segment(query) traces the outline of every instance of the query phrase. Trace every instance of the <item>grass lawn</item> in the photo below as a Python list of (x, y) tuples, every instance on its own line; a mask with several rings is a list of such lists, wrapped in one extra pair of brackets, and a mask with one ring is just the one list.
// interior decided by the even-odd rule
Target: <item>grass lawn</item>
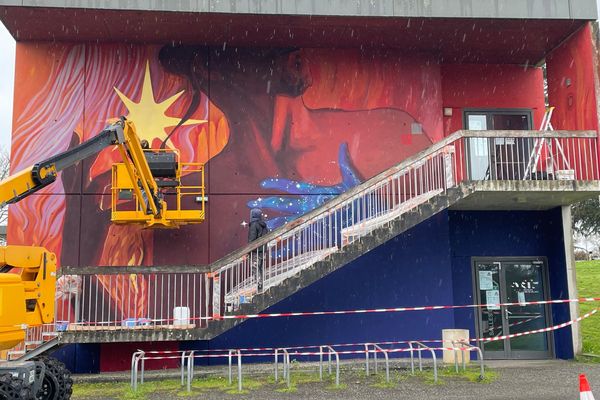
[[(600, 297), (600, 260), (582, 261), (577, 262), (576, 267), (578, 293), (579, 297)], [(600, 316), (597, 314), (587, 319), (582, 321), (581, 325), (583, 345), (583, 353), (590, 353), (600, 355)], [(587, 302), (585, 303), (580, 303), (580, 313), (583, 314), (588, 312), (599, 306), (598, 303)]]
[[(427, 368), (413, 376), (406, 370), (401, 371), (396, 369), (390, 370), (390, 382), (386, 382), (383, 370), (377, 375), (366, 376), (362, 370), (352, 370), (346, 369), (342, 366), (340, 376), (340, 387), (335, 386), (334, 374), (330, 375), (326, 373), (322, 382), (318, 373), (312, 370), (292, 370), (289, 389), (282, 378), (276, 383), (272, 373), (261, 373), (251, 376), (244, 376), (242, 393), (237, 390), (237, 380), (230, 385), (225, 377), (219, 376), (208, 376), (196, 375), (192, 384), (190, 393), (180, 386), (180, 381), (172, 379), (154, 380), (140, 384), (137, 393), (131, 390), (128, 382), (94, 383), (79, 383), (74, 386), (73, 399), (109, 399), (136, 400), (186, 398), (223, 398), (222, 394), (237, 395), (242, 400), (248, 393), (255, 392), (254, 397), (259, 398), (260, 393), (277, 391), (282, 394), (281, 398), (288, 398), (291, 393), (296, 393), (301, 385), (310, 385), (314, 387), (319, 387), (332, 392), (331, 397), (343, 398), (349, 387), (363, 386), (367, 385), (373, 389), (390, 390), (398, 389), (399, 382), (409, 380), (417, 384), (434, 385), (432, 370)], [(464, 380), (477, 384), (484, 384), (494, 382), (498, 376), (494, 371), (487, 369), (485, 379), (480, 379), (480, 372), (478, 367), (473, 366), (457, 373), (450, 367), (441, 367), (438, 371), (439, 380), (436, 385), (443, 385), (452, 380)]]

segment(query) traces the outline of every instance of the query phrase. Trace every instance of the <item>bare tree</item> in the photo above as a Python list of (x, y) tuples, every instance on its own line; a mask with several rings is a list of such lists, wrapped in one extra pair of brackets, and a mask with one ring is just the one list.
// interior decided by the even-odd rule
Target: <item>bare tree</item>
[[(0, 181), (6, 179), (9, 175), (9, 171), (10, 161), (8, 152), (3, 149), (0, 152)], [(3, 205), (0, 209), (0, 226), (7, 225), (8, 213), (8, 205)], [(0, 236), (0, 245), (6, 245), (5, 237)]]

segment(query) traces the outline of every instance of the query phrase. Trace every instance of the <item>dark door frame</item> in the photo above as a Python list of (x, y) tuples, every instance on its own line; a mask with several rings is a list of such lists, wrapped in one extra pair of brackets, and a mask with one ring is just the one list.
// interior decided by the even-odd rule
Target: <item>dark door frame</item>
[[(499, 145), (504, 146), (504, 143), (498, 144), (498, 139), (488, 139), (468, 138), (466, 141), (468, 157), (471, 157), (471, 147), (475, 142), (480, 147), (482, 140), (487, 148), (487, 172), (479, 179), (488, 180), (495, 180), (498, 176), (498, 167), (501, 179), (504, 180), (510, 176), (510, 171), (515, 172), (514, 164), (511, 160), (514, 155), (512, 155), (515, 149), (510, 145), (510, 153), (506, 147), (503, 153), (502, 151), (498, 152), (497, 147)], [(471, 115), (481, 115), (486, 117), (486, 130), (496, 130), (491, 127), (494, 115), (525, 115), (527, 118), (527, 129), (533, 129), (533, 110), (525, 108), (516, 108), (512, 109), (498, 108), (491, 108), (487, 109), (481, 108), (467, 108), (463, 110), (463, 128), (468, 130), (468, 117)], [(467, 168), (468, 177), (475, 177), (475, 160), (468, 159)], [(521, 167), (517, 166), (518, 174), (509, 179), (520, 178), (520, 173)], [(512, 163), (513, 167), (505, 171), (505, 163)], [(525, 170), (526, 166), (524, 164), (521, 169)], [(500, 153), (500, 159), (495, 158)], [(502, 154), (506, 155), (503, 159)]]
[[(481, 304), (479, 285), (478, 278), (477, 263), (483, 262), (492, 263), (497, 262), (502, 263), (519, 261), (535, 263), (534, 262), (542, 263), (542, 276), (544, 288), (544, 300), (550, 300), (550, 284), (547, 257), (543, 256), (505, 256), (503, 257), (471, 257), (471, 263), (473, 298), (476, 304)], [(517, 351), (513, 353), (510, 349), (510, 345), (509, 340), (504, 340), (504, 357), (492, 357), (498, 359), (540, 359), (540, 357), (534, 357), (540, 353), (538, 352)], [(554, 335), (552, 331), (547, 333), (548, 351), (547, 357), (542, 359), (551, 359), (555, 358), (555, 352)], [(475, 329), (476, 337), (480, 339), (482, 333), (481, 320), (481, 307), (477, 307), (475, 311)], [(545, 309), (548, 326), (553, 326), (552, 309), (551, 304), (546, 304)], [(506, 282), (501, 279), (501, 290), (506, 294)], [(484, 342), (479, 342), (485, 358), (487, 359)], [(493, 355), (498, 356), (498, 354)]]
[(488, 127), (487, 131), (488, 130), (495, 130), (490, 128), (489, 127), (492, 121), (491, 117), (495, 114), (521, 115), (525, 114), (528, 118), (528, 129), (531, 130), (533, 129), (533, 110), (528, 108), (463, 108), (463, 129), (468, 129), (468, 114), (482, 114), (486, 115), (486, 119)]

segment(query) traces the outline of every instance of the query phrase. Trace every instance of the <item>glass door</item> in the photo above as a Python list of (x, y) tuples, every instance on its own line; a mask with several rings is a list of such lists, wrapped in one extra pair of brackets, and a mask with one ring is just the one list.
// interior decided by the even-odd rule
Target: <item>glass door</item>
[[(524, 160), (530, 151), (529, 140), (522, 138), (467, 138), (468, 152), (468, 169), (470, 180), (520, 180), (525, 170)], [(527, 130), (532, 129), (531, 116), (531, 110), (474, 110), (465, 112), (465, 126), (467, 130)]]
[[(550, 326), (549, 305), (536, 305), (524, 304), (528, 302), (546, 300), (546, 266), (542, 260), (524, 260), (486, 261), (475, 261), (475, 268), (477, 282), (478, 304), (490, 304), (478, 310), (478, 337), (487, 338), (516, 334), (543, 328)], [(485, 358), (530, 359), (550, 358), (552, 354), (551, 337), (550, 333), (538, 333), (484, 343)], [(497, 306), (498, 303), (518, 303), (510, 306)]]
[[(476, 265), (478, 276), (478, 304), (491, 304), (487, 306), (479, 308), (479, 338), (491, 338), (505, 335), (505, 329), (501, 307), (490, 305), (502, 302), (500, 297), (501, 289), (501, 262), (480, 262)], [(487, 358), (487, 352), (492, 352), (499, 355), (504, 355), (505, 351), (504, 340), (496, 340), (498, 341), (483, 342)]]
[[(467, 138), (469, 175), (471, 180), (485, 180), (489, 178), (490, 157), (488, 140), (485, 138)], [(475, 113), (466, 115), (467, 130), (488, 130), (488, 117), (484, 114), (476, 114)]]

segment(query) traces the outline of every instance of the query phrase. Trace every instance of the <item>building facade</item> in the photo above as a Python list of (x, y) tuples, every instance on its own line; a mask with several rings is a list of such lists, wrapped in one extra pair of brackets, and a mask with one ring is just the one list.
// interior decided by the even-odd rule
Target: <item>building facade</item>
[[(385, 171), (442, 142), (457, 131), (512, 131), (506, 139), (469, 140), (461, 170), (473, 181), (522, 181), (534, 169), (547, 170), (548, 149), (537, 150), (545, 138), (518, 136), (514, 131), (536, 131), (542, 124), (547, 104), (555, 107), (551, 122), (555, 130), (574, 132), (570, 148), (563, 141), (562, 170), (575, 172), (562, 181), (587, 182), (588, 186), (532, 188), (518, 185), (489, 190), (439, 211), (310, 284), (259, 310), (268, 312), (342, 310), (399, 306), (443, 305), (564, 299), (576, 295), (571, 257), (569, 204), (597, 192), (598, 69), (595, 26), (596, 6), (594, 0), (521, 1), (517, 0), (405, 1), (253, 1), (97, 2), (93, 6), (66, 1), (6, 1), (0, 7), (0, 18), (17, 41), (11, 168), (14, 172), (93, 137), (112, 118), (127, 115), (153, 147), (167, 146), (178, 149), (184, 161), (206, 163), (208, 206), (206, 222), (173, 230), (145, 230), (136, 226), (110, 225), (110, 168), (119, 155), (110, 150), (63, 172), (58, 183), (10, 208), (9, 244), (43, 245), (57, 254), (61, 266), (144, 266), (219, 265), (220, 259), (246, 244), (250, 208), (261, 207), (271, 229), (277, 229)], [(468, 328), (472, 337), (490, 337), (555, 325), (577, 317), (576, 305), (559, 304), (515, 309), (489, 307), (427, 312), (251, 320), (206, 337), (154, 342), (153, 349), (202, 348), (209, 349), (439, 338), (443, 328)], [(489, 343), (485, 349), (488, 358), (572, 358), (577, 350), (578, 335), (575, 324), (562, 330)], [(148, 317), (153, 278), (138, 274), (115, 281), (115, 287), (98, 278), (92, 285), (101, 294), (102, 310), (112, 309), (119, 320)], [(128, 369), (130, 352), (141, 346), (133, 336), (121, 343), (105, 343), (97, 335), (60, 350), (76, 371)], [(60, 307), (62, 320), (100, 318), (75, 309), (67, 295)], [(122, 291), (135, 296), (133, 304), (118, 303)], [(540, 172), (534, 178), (545, 182), (557, 178)], [(203, 293), (215, 287), (203, 280)], [(216, 305), (206, 299), (206, 309)]]

